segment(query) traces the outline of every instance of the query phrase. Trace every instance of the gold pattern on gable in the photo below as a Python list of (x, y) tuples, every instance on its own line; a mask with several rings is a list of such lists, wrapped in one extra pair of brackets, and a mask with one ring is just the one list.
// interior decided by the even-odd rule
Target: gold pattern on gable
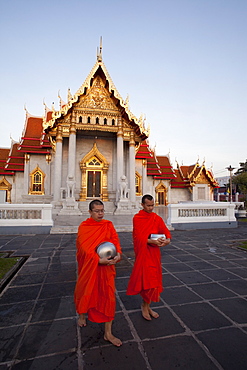
[(196, 178), (196, 183), (199, 184), (207, 184), (209, 183), (208, 179), (205, 175), (204, 173), (201, 173), (200, 177)]
[(77, 105), (77, 108), (83, 108), (96, 109), (109, 110), (117, 112), (119, 112), (115, 105), (110, 97), (109, 93), (105, 87), (103, 82), (101, 78), (98, 76), (94, 79), (92, 87), (87, 91), (86, 96), (81, 96), (80, 101)]

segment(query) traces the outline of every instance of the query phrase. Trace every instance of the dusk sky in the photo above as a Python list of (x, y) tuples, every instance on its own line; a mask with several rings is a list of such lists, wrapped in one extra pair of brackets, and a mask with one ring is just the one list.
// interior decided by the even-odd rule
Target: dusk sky
[(155, 147), (157, 156), (169, 154), (174, 168), (177, 164), (192, 165), (199, 159), (200, 164), (205, 160), (206, 167), (213, 169), (213, 173), (217, 177), (228, 175), (226, 168), (230, 165), (237, 168), (247, 159), (246, 131), (247, 127), (247, 0), (101, 0), (41, 0), (0, 0), (0, 33), (1, 55), (0, 61), (1, 107), (0, 123), (1, 127), (0, 147), (11, 147), (10, 135), (16, 142), (21, 137), (25, 122), (25, 104), (29, 113), (35, 116), (44, 116), (43, 100), (49, 108), (55, 102), (55, 108), (59, 109), (58, 91), (65, 102), (69, 87), (73, 95), (83, 83), (96, 61), (96, 51), (102, 35), (103, 41), (103, 61), (120, 95), (125, 99), (129, 94), (129, 104), (131, 112), (138, 118), (143, 113), (146, 117), (146, 125), (151, 125), (150, 146)]

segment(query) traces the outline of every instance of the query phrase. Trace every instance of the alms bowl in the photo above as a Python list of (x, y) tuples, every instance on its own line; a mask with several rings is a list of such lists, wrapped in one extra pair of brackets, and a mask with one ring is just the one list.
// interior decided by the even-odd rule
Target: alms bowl
[(110, 242), (104, 242), (99, 244), (96, 250), (100, 258), (105, 258), (103, 257), (110, 258), (114, 258), (117, 254), (116, 248), (114, 244)]
[(166, 239), (166, 238), (165, 234), (151, 234), (149, 237), (149, 239), (154, 240), (156, 240), (162, 237)]

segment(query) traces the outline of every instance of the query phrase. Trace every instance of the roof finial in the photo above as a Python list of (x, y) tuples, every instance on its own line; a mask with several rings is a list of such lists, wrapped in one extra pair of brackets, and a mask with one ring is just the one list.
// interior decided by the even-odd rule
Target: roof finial
[(97, 46), (97, 60), (98, 62), (102, 62), (102, 35), (100, 38), (100, 45), (99, 49)]

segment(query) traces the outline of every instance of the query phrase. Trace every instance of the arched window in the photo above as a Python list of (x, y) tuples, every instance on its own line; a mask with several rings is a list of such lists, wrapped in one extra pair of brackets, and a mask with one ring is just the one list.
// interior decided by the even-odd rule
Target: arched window
[(104, 118), (104, 125), (107, 125), (107, 120), (108, 119)]
[(112, 126), (116, 125), (115, 124), (115, 119), (112, 119)]
[(87, 123), (90, 123), (90, 116), (88, 116), (87, 121)]
[(39, 167), (35, 167), (37, 168), (30, 174), (30, 177), (31, 181), (29, 194), (34, 194), (43, 195), (44, 193), (44, 182), (45, 174), (41, 171)]
[(99, 124), (99, 117), (96, 117), (96, 124)]
[(80, 116), (79, 119), (79, 123), (82, 123), (82, 116)]

